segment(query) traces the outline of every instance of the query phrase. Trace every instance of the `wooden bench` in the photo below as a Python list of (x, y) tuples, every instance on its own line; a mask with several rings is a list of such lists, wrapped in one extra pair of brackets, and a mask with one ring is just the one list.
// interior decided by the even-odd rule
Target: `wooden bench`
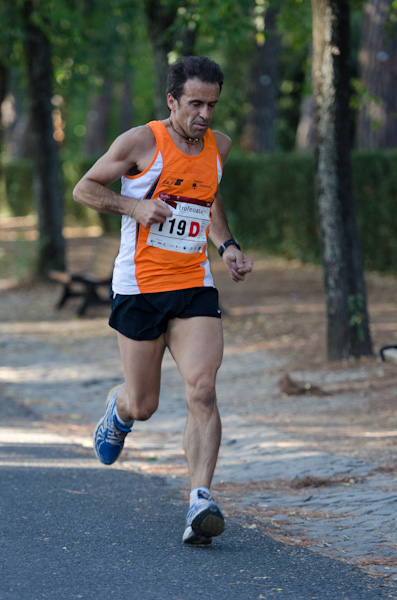
[(97, 240), (87, 265), (83, 272), (65, 272), (54, 270), (50, 271), (48, 275), (50, 280), (63, 284), (63, 292), (56, 306), (59, 310), (70, 297), (82, 297), (83, 299), (77, 310), (76, 314), (80, 316), (84, 314), (88, 306), (92, 304), (103, 304), (109, 302), (109, 294), (104, 298), (98, 294), (98, 288), (103, 287), (109, 288), (112, 280), (112, 276), (114, 261), (119, 248), (119, 237), (103, 236)]
[(380, 349), (380, 356), (383, 362), (384, 361), (388, 361), (392, 362), (397, 363), (397, 345), (392, 345), (388, 346), (385, 346)]

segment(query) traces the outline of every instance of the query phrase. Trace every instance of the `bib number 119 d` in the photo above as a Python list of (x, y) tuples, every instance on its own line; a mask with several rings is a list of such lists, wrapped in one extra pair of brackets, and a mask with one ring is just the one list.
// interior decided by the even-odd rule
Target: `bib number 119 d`
[(183, 236), (185, 235), (187, 226), (189, 229), (188, 237), (196, 237), (200, 231), (200, 223), (192, 221), (188, 224), (186, 220), (182, 219), (178, 222), (176, 218), (173, 218), (163, 224), (159, 224), (159, 232), (163, 231), (166, 224), (170, 227), (168, 232), (171, 236), (175, 233), (176, 235)]
[(197, 200), (191, 198), (168, 195), (164, 194), (165, 200), (172, 210), (174, 215), (166, 219), (165, 223), (153, 224), (150, 228), (147, 244), (159, 248), (166, 250), (185, 253), (197, 253), (202, 251), (207, 242), (207, 232), (210, 221), (210, 213), (211, 203)]

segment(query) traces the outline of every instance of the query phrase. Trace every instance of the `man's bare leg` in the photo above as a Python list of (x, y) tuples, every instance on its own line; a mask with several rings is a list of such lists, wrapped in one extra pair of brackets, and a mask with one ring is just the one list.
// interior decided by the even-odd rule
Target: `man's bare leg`
[(165, 347), (165, 338), (164, 334), (154, 341), (134, 341), (118, 333), (123, 368), (126, 382), (114, 388), (109, 393), (105, 414), (98, 423), (94, 433), (94, 447), (97, 457), (102, 463), (110, 465), (118, 459), (123, 448), (126, 435), (130, 432), (134, 420), (147, 420), (158, 408), (161, 373), (161, 364)]
[(220, 319), (209, 317), (196, 317), (188, 319), (175, 319), (170, 322), (166, 339), (172, 355), (178, 366), (185, 384), (187, 402), (189, 411), (184, 436), (184, 446), (189, 469), (191, 488), (201, 486), (210, 487), (217, 460), (221, 437), (221, 423), (216, 401), (215, 382), (217, 372), (221, 364), (223, 352), (223, 337)]
[(176, 319), (170, 322), (167, 334), (167, 344), (177, 364), (185, 383), (187, 402), (189, 411), (184, 436), (184, 447), (189, 469), (191, 488), (189, 510), (187, 514), (183, 541), (188, 544), (207, 544), (211, 542), (212, 537), (221, 534), (224, 528), (224, 518), (220, 508), (211, 497), (209, 490), (217, 460), (221, 436), (221, 423), (216, 402), (215, 383), (217, 372), (221, 363), (223, 351), (223, 338), (220, 320), (210, 317), (195, 317), (188, 319)]
[(130, 339), (118, 333), (118, 340), (122, 362), (125, 381), (118, 389), (117, 398), (117, 409), (120, 417), (125, 421), (133, 419), (143, 421), (149, 419), (158, 408), (161, 376), (161, 365), (165, 349), (165, 334), (154, 340), (138, 341)]

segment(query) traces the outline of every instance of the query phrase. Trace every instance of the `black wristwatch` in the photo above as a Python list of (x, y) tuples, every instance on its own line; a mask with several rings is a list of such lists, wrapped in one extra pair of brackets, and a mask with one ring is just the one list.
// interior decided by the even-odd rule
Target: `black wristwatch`
[(222, 257), (223, 254), (227, 247), (231, 246), (232, 245), (236, 246), (239, 250), (241, 250), (240, 246), (237, 240), (235, 239), (229, 239), (218, 247), (218, 252), (220, 257)]

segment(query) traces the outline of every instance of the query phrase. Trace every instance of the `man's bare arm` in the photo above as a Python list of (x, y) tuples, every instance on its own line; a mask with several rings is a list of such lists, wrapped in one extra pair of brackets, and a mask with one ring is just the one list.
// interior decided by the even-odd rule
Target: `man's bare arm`
[[(233, 237), (228, 225), (226, 214), (220, 194), (218, 191), (212, 206), (212, 218), (209, 235), (211, 239), (217, 248), (222, 244)], [(230, 245), (224, 251), (222, 255), (225, 265), (233, 281), (238, 282), (244, 280), (246, 274), (252, 271), (253, 261), (247, 257), (234, 245)]]
[[(226, 213), (220, 193), (218, 188), (211, 210), (212, 218), (209, 232), (209, 236), (211, 240), (217, 248), (222, 244), (233, 237), (229, 227)], [(253, 261), (247, 257), (234, 245), (230, 245), (224, 251), (222, 257), (233, 281), (237, 282), (244, 280), (246, 274), (252, 271)], [(231, 147), (231, 139), (219, 132), (214, 131), (218, 149), (223, 165), (224, 165), (228, 157)]]
[(154, 223), (164, 222), (166, 218), (172, 214), (168, 206), (159, 200), (143, 200), (138, 203), (138, 199), (127, 197), (112, 191), (106, 186), (118, 179), (134, 166), (138, 167), (141, 172), (149, 165), (154, 156), (156, 148), (154, 136), (149, 127), (143, 126), (131, 130), (123, 134), (116, 139), (107, 151), (80, 180), (73, 191), (75, 201), (105, 214), (129, 215), (133, 212), (134, 218), (144, 226), (149, 226)]

